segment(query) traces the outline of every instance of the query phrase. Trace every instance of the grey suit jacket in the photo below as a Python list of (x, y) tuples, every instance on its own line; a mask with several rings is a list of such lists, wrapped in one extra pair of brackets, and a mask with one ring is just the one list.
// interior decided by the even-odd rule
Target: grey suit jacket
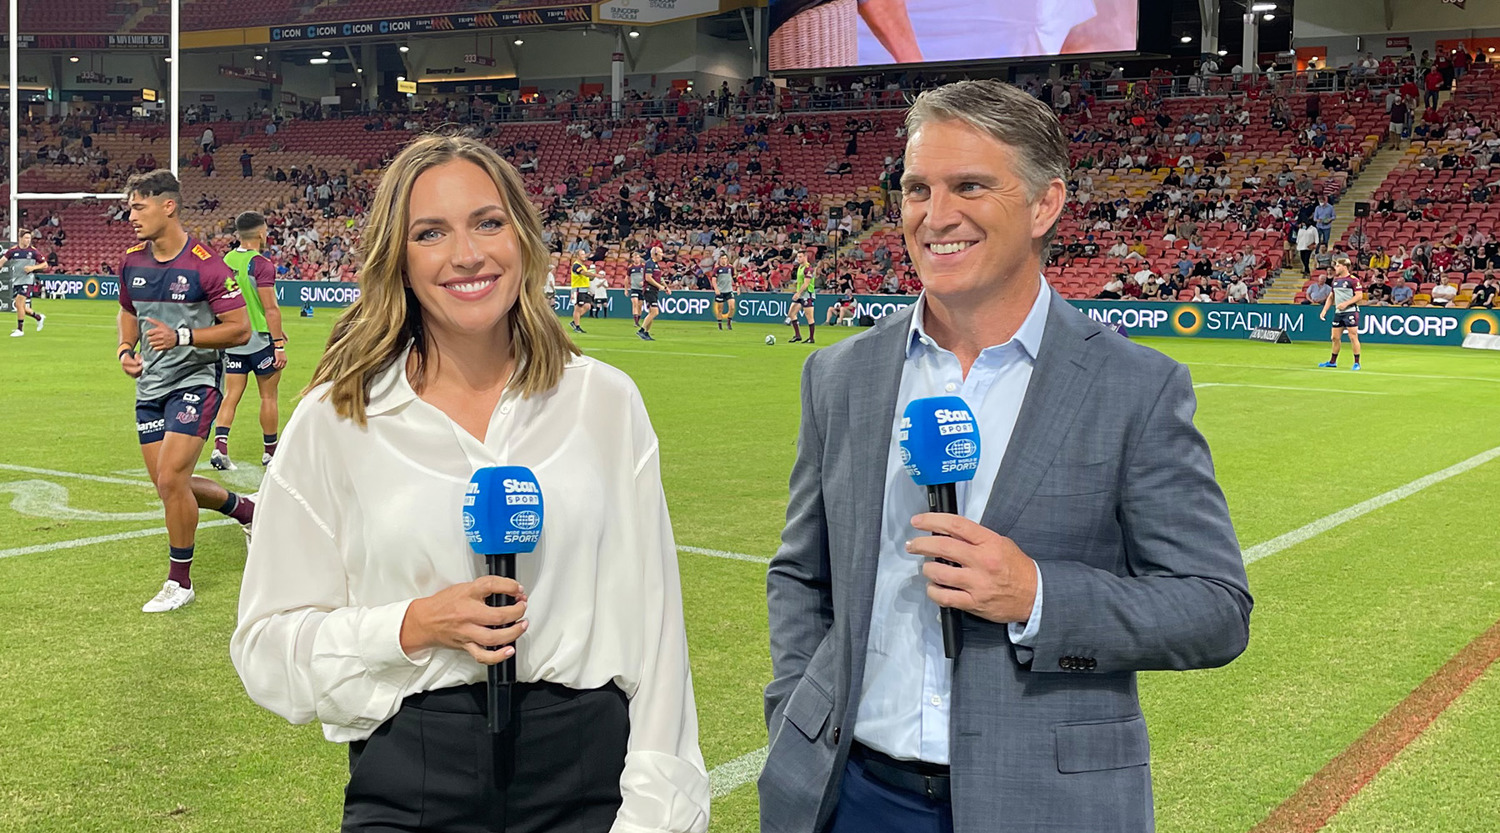
[[(982, 520), (984, 526), (1010, 538), (1038, 564), (1046, 594), (1034, 648), (1013, 647), (1005, 626), (963, 614), (964, 648), (954, 666), (950, 744), (954, 820), (957, 833), (1036, 831), (1095, 833), (1151, 831), (1154, 827), (1147, 734), (1135, 687), (1137, 670), (1211, 668), (1228, 663), (1246, 648), (1251, 600), (1238, 545), (1205, 441), (1192, 422), (1196, 404), (1186, 367), (1102, 328), (1055, 295), (1029, 387)], [(764, 692), (771, 751), (758, 784), (763, 833), (810, 833), (821, 830), (834, 810), (858, 712), (875, 588), (886, 464), (911, 313), (910, 309), (855, 337), (813, 353), (804, 366), (800, 431), (785, 530), (767, 579), (774, 680)]]

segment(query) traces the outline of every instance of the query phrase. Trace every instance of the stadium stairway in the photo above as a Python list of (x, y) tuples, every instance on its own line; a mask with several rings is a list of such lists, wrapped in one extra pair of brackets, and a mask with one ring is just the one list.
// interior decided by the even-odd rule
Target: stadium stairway
[[(1332, 226), (1330, 240), (1339, 241), (1355, 222), (1353, 205), (1357, 202), (1373, 202), (1374, 195), (1404, 156), (1401, 150), (1377, 150), (1345, 194), (1340, 199), (1338, 216)], [(1288, 270), (1287, 274), (1290, 279), (1279, 281), (1267, 290), (1259, 300), (1263, 303), (1293, 303), (1304, 282), (1294, 270)]]
[(1397, 167), (1403, 156), (1402, 150), (1377, 151), (1354, 183), (1341, 199), (1339, 213), (1332, 226), (1331, 240), (1336, 241), (1341, 240), (1346, 231), (1354, 225), (1354, 203), (1359, 202), (1373, 202), (1375, 194), (1390, 173)]

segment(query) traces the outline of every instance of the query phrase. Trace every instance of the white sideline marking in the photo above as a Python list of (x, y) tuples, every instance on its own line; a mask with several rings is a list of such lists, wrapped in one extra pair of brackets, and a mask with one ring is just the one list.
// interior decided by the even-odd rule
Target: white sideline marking
[(677, 549), (681, 551), (720, 558), (763, 564), (769, 564), (771, 559), (752, 555), (719, 550), (678, 545)]
[[(113, 534), (0, 550), (0, 559), (12, 557), (88, 546), (105, 543), (148, 537), (165, 534), (165, 528), (149, 528)], [(199, 522), (198, 529), (237, 524), (233, 519)]]
[(762, 747), (753, 751), (715, 767), (709, 773), (712, 799), (719, 799), (758, 777), (768, 755), (768, 747)]
[(1363, 395), (1386, 395), (1386, 392), (1304, 387), (1235, 383), (1226, 383), (1209, 382), (1193, 384), (1194, 389), (1216, 387), (1250, 388), (1293, 391), (1344, 393)]
[(0, 463), (0, 470), (5, 470), (25, 473), (78, 479), (96, 482), (120, 485), (128, 485), (155, 488), (153, 483), (149, 480), (126, 479), (113, 477), (53, 470), (17, 465)]
[(1278, 553), (1343, 524), (1484, 464), (1500, 456), (1500, 447), (1495, 447), (1458, 463), (1331, 514), (1244, 551), (1243, 559), (1246, 565)]
[[(1446, 375), (1436, 374), (1418, 374), (1362, 370), (1357, 372), (1362, 376), (1379, 376), (1401, 378), (1474, 381), (1500, 384), (1500, 378)], [(1328, 374), (1337, 370), (1328, 368), (1276, 366), (1247, 364), (1192, 362), (1188, 362), (1189, 367), (1217, 367), (1279, 371), (1311, 372), (1315, 373)]]
[[(1475, 468), (1500, 456), (1500, 447), (1496, 447), (1447, 468), (1423, 477), (1284, 534), (1244, 551), (1243, 558), (1247, 565), (1280, 552), (1391, 503), (1401, 500), (1426, 488)], [(765, 761), (768, 751), (765, 747), (718, 766), (710, 773), (711, 795), (716, 799), (732, 792), (755, 779)]]

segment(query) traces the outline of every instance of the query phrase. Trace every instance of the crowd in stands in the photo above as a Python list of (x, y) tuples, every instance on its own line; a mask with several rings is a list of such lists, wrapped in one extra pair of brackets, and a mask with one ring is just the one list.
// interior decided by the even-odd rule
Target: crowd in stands
[[(666, 276), (672, 286), (701, 287), (720, 255), (736, 264), (744, 290), (782, 289), (796, 252), (812, 249), (827, 291), (918, 292), (899, 232), (902, 129), (898, 105), (911, 90), (946, 79), (876, 76), (801, 88), (745, 86), (700, 93), (678, 88), (632, 92), (617, 113), (600, 92), (432, 101), (411, 109), (389, 101), (366, 113), (342, 115), (310, 102), (292, 113), (255, 109), (236, 120), (194, 108), (183, 119), (184, 215), (191, 231), (223, 248), (231, 245), (226, 226), (238, 210), (260, 209), (271, 223), (270, 251), (283, 277), (308, 280), (355, 280), (360, 229), (383, 162), (412, 136), (435, 128), (461, 131), (494, 145), (517, 167), (544, 216), (545, 239), (560, 275), (575, 256), (596, 262), (612, 284), (621, 285), (629, 255), (659, 245), (668, 253)], [(1434, 82), (1441, 89), (1475, 69), (1472, 61), (1391, 59), (1355, 64), (1341, 93), (1307, 91), (1307, 77), (1206, 72), (1184, 82), (1161, 73), (1131, 83), (1105, 73), (1070, 72), (1059, 80), (1026, 83), (1059, 113), (1073, 154), (1066, 209), (1050, 254), (1049, 277), (1069, 297), (1254, 302), (1286, 269), (1321, 270), (1338, 251), (1417, 289), (1500, 265), (1496, 244), (1476, 224), (1401, 244), (1371, 245), (1363, 225), (1339, 240), (1330, 239), (1339, 197), (1391, 131), (1414, 139), (1410, 172), (1436, 175), (1430, 187), (1382, 196), (1372, 220), (1425, 223), (1447, 215), (1443, 207), (1487, 205), (1500, 183), (1496, 114), (1450, 103), (1418, 115), (1419, 99)], [(130, 174), (160, 166), (166, 125), (105, 104), (60, 118), (24, 120), (23, 178), (55, 168), (81, 170), (94, 190), (118, 189)], [(101, 224), (121, 247), (130, 243), (125, 211), (112, 203), (79, 212), (67, 207), (33, 206), (26, 222), (54, 229), (41, 235), (58, 270), (93, 272), (112, 263), (92, 249), (71, 257), (67, 232), (82, 217)], [(313, 155), (326, 122), (385, 140), (369, 159)], [(232, 182), (244, 180), (276, 189), (274, 203), (247, 205)], [(1440, 303), (1447, 290), (1413, 293), (1414, 302)], [(559, 119), (548, 125), (511, 121), (541, 114)], [(1459, 301), (1485, 296), (1466, 285)], [(1191, 92), (1222, 94), (1176, 97), (1185, 82)]]

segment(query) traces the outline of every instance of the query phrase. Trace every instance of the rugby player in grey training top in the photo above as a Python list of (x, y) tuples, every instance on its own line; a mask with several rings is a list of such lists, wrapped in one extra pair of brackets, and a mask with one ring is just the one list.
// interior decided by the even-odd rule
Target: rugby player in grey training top
[(21, 231), (17, 246), (8, 249), (0, 256), (9, 270), (14, 309), (17, 315), (17, 326), (11, 337), (20, 337), (24, 335), (23, 325), (26, 317), (30, 317), (37, 321), (36, 329), (38, 333), (44, 328), (45, 316), (31, 309), (29, 298), (36, 293), (36, 280), (34, 273), (47, 269), (39, 252), (32, 247), (33, 235), (31, 231)]
[(1359, 303), (1365, 296), (1359, 277), (1353, 274), (1351, 260), (1342, 254), (1335, 257), (1332, 262), (1334, 276), (1329, 282), (1331, 290), (1323, 305), (1320, 315), (1320, 320), (1326, 319), (1331, 306), (1333, 313), (1331, 336), (1332, 347), (1330, 360), (1319, 365), (1324, 368), (1336, 368), (1343, 335), (1347, 332), (1353, 353), (1352, 370), (1358, 371), (1361, 367), (1360, 361), (1361, 347), (1358, 334), (1360, 319)]
[(728, 327), (732, 331), (732, 321), (735, 310), (735, 289), (734, 272), (727, 255), (721, 255), (713, 272), (714, 304), (714, 312), (720, 331)]
[(169, 574), (159, 593), (143, 606), (143, 612), (163, 612), (181, 607), (195, 599), (190, 575), (199, 508), (215, 509), (249, 528), (255, 507), (251, 498), (238, 496), (211, 480), (192, 475), (221, 400), (222, 349), (246, 343), (252, 334), (244, 300), (232, 283), (233, 274), (221, 257), (189, 237), (180, 220), (180, 186), (171, 171), (158, 170), (132, 177), (126, 184), (131, 223), (141, 243), (127, 250), (119, 273), (118, 358), (122, 371), (137, 381), (135, 421), (146, 468), (164, 504), (169, 546)]

